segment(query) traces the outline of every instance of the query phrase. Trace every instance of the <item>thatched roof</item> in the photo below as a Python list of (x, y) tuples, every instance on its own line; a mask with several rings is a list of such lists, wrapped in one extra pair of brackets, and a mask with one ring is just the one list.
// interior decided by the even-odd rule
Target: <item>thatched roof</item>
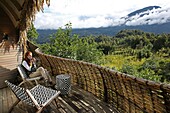
[(26, 33), (31, 24), (31, 23), (35, 18), (35, 14), (39, 11), (43, 11), (43, 6), (45, 2), (49, 7), (50, 3), (50, 0), (0, 0), (0, 7), (4, 10), (11, 20), (16, 29), (19, 29), (20, 33), (19, 42), (24, 48), (24, 50), (28, 49), (26, 47), (27, 36)]

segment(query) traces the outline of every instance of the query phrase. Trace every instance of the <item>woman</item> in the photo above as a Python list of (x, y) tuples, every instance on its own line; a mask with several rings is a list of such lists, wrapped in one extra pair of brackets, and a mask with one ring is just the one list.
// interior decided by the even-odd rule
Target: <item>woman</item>
[(48, 80), (51, 85), (52, 83), (52, 82), (51, 78), (48, 73), (47, 70), (42, 67), (36, 68), (36, 62), (35, 64), (36, 60), (36, 59), (32, 57), (32, 52), (28, 51), (27, 51), (25, 55), (25, 57), (22, 63), (23, 68), (24, 67), (27, 74), (30, 78), (32, 77), (36, 77), (40, 75), (42, 75), (45, 80), (47, 86), (48, 82), (47, 84)]

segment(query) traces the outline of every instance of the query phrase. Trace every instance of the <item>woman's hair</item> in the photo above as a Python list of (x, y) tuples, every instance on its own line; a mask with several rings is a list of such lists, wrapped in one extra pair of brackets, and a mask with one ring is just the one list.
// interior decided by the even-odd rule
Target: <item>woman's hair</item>
[(33, 53), (31, 51), (27, 51), (25, 55), (24, 61), (25, 60), (30, 67), (31, 63), (31, 61), (32, 60), (28, 59), (28, 55)]

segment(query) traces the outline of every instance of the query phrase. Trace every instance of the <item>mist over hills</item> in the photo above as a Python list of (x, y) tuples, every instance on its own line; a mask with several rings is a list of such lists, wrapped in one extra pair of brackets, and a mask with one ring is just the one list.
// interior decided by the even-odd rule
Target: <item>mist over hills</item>
[[(115, 36), (120, 30), (127, 29), (134, 29), (141, 30), (145, 32), (149, 32), (157, 34), (168, 33), (170, 33), (170, 8), (162, 8), (159, 6), (149, 6), (144, 8), (143, 8), (130, 13), (128, 15), (121, 18), (116, 22), (113, 21), (113, 24), (108, 27), (92, 28), (73, 29), (72, 28), (72, 32), (73, 34), (77, 34), (80, 36), (96, 35), (100, 35)], [(50, 36), (49, 35), (56, 32), (56, 30), (52, 30), (48, 29), (44, 30), (38, 29), (37, 32), (39, 33), (38, 42), (39, 43), (43, 43), (49, 40), (46, 38)], [(118, 24), (114, 25), (116, 24), (114, 23), (120, 23)]]
[(122, 25), (131, 26), (146, 25), (161, 24), (170, 22), (170, 8), (157, 6), (149, 6), (144, 8), (143, 8), (130, 13), (127, 15), (123, 17), (122, 17), (116, 21), (113, 21), (112, 27), (113, 26), (115, 26), (115, 24), (118, 24), (118, 26)]

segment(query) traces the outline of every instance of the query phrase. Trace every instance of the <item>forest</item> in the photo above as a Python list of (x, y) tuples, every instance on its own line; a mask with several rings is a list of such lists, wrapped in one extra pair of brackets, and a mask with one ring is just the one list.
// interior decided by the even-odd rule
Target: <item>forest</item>
[(83, 61), (93, 63), (99, 65), (134, 76), (158, 82), (166, 83), (170, 83), (170, 34), (155, 34), (138, 30), (131, 30), (125, 29), (120, 31), (114, 36), (108, 36), (102, 35), (96, 36), (92, 35), (86, 36), (80, 36), (76, 34), (72, 34), (72, 27), (71, 23), (65, 24), (65, 28), (60, 28), (54, 33), (47, 37), (50, 41), (42, 44), (39, 44), (36, 42), (38, 34), (34, 26), (29, 30), (28, 35), (29, 40), (37, 44), (41, 49), (44, 53), (60, 57)]

